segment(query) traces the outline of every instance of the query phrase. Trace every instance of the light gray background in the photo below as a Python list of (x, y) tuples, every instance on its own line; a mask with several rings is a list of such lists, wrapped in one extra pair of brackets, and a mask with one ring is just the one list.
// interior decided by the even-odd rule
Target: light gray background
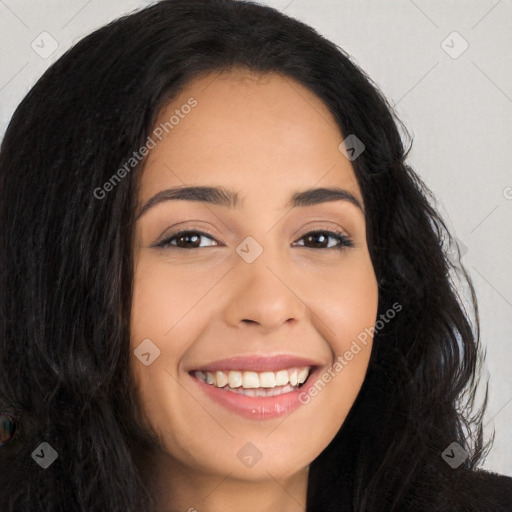
[[(415, 139), (409, 161), (437, 197), (439, 209), (458, 240), (464, 254), (463, 262), (473, 278), (479, 300), (483, 344), (488, 354), (482, 376), (490, 379), (490, 400), (485, 422), (485, 437), (496, 431), (494, 447), (483, 465), (485, 469), (512, 476), (512, 136), (512, 0), (266, 0), (261, 1), (307, 23), (346, 50), (381, 88)], [(14, 109), (48, 66), (81, 38), (115, 18), (152, 3), (147, 0), (8, 0), (0, 0), (0, 137), (4, 133)], [(53, 55), (41, 57), (30, 45), (36, 46), (41, 54), (50, 51), (52, 42), (43, 32), (48, 32), (58, 45)], [(464, 39), (469, 46), (463, 54)]]

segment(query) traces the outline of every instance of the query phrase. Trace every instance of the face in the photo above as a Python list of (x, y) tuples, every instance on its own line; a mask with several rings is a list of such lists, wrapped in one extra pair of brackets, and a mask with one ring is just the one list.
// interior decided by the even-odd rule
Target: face
[[(131, 330), (131, 367), (147, 424), (157, 433), (168, 464), (183, 471), (234, 476), (242, 479), (285, 478), (305, 469), (330, 442), (343, 423), (363, 383), (373, 342), (367, 334), (363, 344), (357, 336), (374, 326), (377, 312), (378, 290), (366, 240), (364, 205), (351, 163), (338, 148), (344, 138), (322, 100), (292, 79), (276, 74), (257, 75), (245, 70), (212, 74), (192, 82), (160, 115), (141, 178), (134, 245), (135, 272)], [(216, 191), (186, 192), (185, 187), (210, 187)]]

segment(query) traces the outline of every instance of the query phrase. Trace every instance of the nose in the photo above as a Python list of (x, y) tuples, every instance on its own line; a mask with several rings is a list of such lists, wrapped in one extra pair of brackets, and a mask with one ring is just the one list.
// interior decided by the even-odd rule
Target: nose
[(250, 263), (240, 259), (230, 273), (229, 299), (225, 305), (224, 320), (228, 325), (238, 327), (249, 324), (253, 324), (259, 328), (262, 333), (276, 329), (283, 325), (296, 323), (304, 317), (307, 311), (307, 306), (297, 292), (297, 270), (294, 271), (289, 262), (277, 257), (272, 257), (270, 250), (266, 249), (256, 260)]

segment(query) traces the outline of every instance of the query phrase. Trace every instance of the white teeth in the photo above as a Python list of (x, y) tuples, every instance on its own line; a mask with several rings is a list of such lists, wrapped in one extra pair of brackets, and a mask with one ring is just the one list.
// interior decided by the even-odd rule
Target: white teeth
[(307, 369), (301, 369), (298, 374), (298, 382), (299, 384), (303, 383), (307, 379), (309, 372), (309, 370)]
[(275, 373), (275, 385), (278, 386), (282, 386), (286, 385), (289, 381), (288, 373), (287, 370), (282, 370)]
[(218, 370), (215, 374), (215, 378), (216, 382), (213, 384), (219, 387), (224, 387), (227, 383), (228, 385), (228, 379), (227, 375), (223, 372)]
[(229, 386), (232, 388), (236, 388), (242, 386), (242, 373), (238, 371), (230, 371), (228, 377)]
[(259, 382), (259, 378), (258, 373), (250, 371), (245, 371), (247, 372), (243, 372), (243, 377), (242, 384), (243, 388), (247, 389), (250, 388), (258, 388), (260, 384)]
[(276, 382), (275, 375), (273, 372), (263, 372), (259, 374), (260, 382), (260, 387), (267, 388), (271, 388), (276, 386)]
[(231, 390), (240, 394), (243, 394), (247, 396), (256, 397), (264, 397), (275, 396), (293, 391), (294, 391), (294, 387), (288, 384), (286, 386), (267, 389), (260, 388), (256, 389), (249, 389), (239, 388)]
[(211, 372), (195, 371), (194, 375), (208, 384), (221, 388), (228, 387), (232, 389), (247, 389), (256, 391), (249, 393), (243, 393), (252, 396), (273, 396), (264, 389), (283, 387), (296, 387), (305, 382), (309, 375), (311, 367), (304, 367), (302, 368), (293, 368), (280, 370), (275, 372), (267, 371), (263, 372), (247, 371), (221, 371)]

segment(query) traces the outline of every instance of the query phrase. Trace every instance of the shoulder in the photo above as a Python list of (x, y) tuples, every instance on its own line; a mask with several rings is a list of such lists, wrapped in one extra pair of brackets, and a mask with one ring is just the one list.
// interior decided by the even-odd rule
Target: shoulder
[(407, 497), (404, 504), (407, 511), (442, 512), (512, 512), (512, 477), (481, 470), (456, 470), (451, 473), (446, 473), (442, 472), (431, 473), (430, 478), (426, 478), (414, 485)]
[(449, 498), (446, 502), (452, 504), (452, 510), (463, 511), (509, 512), (512, 511), (512, 477), (482, 470), (465, 471), (455, 473), (451, 483), (452, 487)]
[(512, 477), (481, 470), (469, 471), (462, 474), (461, 477), (456, 479), (455, 486), (457, 492), (474, 499), (477, 504), (479, 500), (486, 499), (481, 502), (486, 504), (490, 507), (494, 506), (499, 508), (488, 508), (488, 510), (503, 510), (512, 511)]

